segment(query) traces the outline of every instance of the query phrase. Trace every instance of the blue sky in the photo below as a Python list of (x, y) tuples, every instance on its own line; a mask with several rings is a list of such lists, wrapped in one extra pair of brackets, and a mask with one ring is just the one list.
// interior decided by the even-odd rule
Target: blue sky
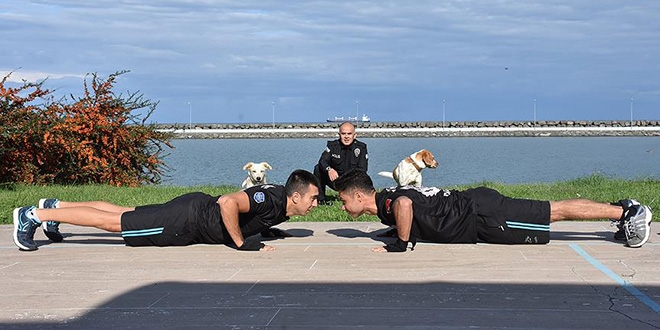
[(3, 0), (0, 4), (0, 75), (13, 71), (10, 81), (48, 79), (45, 85), (63, 95), (82, 93), (82, 78), (90, 71), (105, 76), (118, 70), (131, 70), (120, 78), (116, 92), (139, 91), (159, 103), (152, 121), (186, 124), (192, 111), (192, 122), (236, 123), (271, 122), (274, 103), (276, 122), (322, 122), (328, 117), (367, 113), (373, 121), (442, 121), (444, 100), (445, 120), (533, 120), (535, 106), (537, 120), (582, 119), (629, 120), (632, 105), (634, 119), (660, 119), (660, 3), (656, 0), (626, 1), (514, 0), (380, 1), (213, 1), (171, 0), (153, 1)]

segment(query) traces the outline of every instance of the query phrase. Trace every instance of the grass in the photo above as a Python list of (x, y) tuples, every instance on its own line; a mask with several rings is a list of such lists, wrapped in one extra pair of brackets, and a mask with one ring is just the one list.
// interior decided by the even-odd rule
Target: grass
[[(101, 185), (55, 186), (0, 185), (0, 224), (12, 224), (12, 212), (15, 207), (36, 204), (40, 198), (57, 198), (68, 201), (81, 201), (102, 200), (125, 206), (131, 206), (161, 203), (188, 192), (200, 191), (213, 195), (225, 194), (239, 190), (239, 187), (225, 186), (198, 186), (192, 187), (146, 186), (137, 188), (117, 187)], [(549, 183), (515, 184), (515, 185), (490, 182), (481, 182), (469, 185), (446, 187), (444, 188), (463, 190), (471, 187), (484, 186), (493, 188), (510, 197), (546, 200), (555, 200), (575, 198), (584, 198), (606, 202), (610, 202), (626, 198), (635, 198), (643, 204), (649, 205), (653, 210), (660, 210), (660, 180), (648, 179), (627, 180), (610, 178), (599, 174), (573, 180)], [(336, 198), (336, 193), (329, 190), (329, 200), (333, 202), (333, 206), (320, 206), (304, 217), (292, 217), (291, 221), (356, 221), (341, 211), (341, 204)], [(379, 221), (375, 216), (361, 216), (358, 221)], [(658, 221), (660, 212), (655, 212), (654, 220)]]

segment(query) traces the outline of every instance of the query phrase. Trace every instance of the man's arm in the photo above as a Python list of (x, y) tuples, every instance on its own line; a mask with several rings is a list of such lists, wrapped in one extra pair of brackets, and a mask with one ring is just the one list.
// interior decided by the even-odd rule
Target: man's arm
[(328, 143), (325, 149), (321, 155), (318, 163), (322, 170), (326, 170), (330, 165), (331, 154), (330, 147), (330, 143)]
[(405, 252), (407, 248), (408, 242), (410, 239), (410, 233), (412, 228), (413, 216), (413, 202), (408, 197), (402, 196), (396, 199), (392, 204), (392, 210), (394, 214), (397, 233), (397, 242), (384, 247), (378, 247), (371, 250), (375, 252)]
[[(218, 199), (223, 225), (224, 223), (225, 228), (236, 246), (240, 249), (245, 243), (241, 230), (239, 222), (239, 213), (247, 213), (250, 209), (250, 204), (249, 197), (246, 192), (241, 191), (222, 196)], [(263, 246), (262, 250), (271, 250), (272, 247)]]

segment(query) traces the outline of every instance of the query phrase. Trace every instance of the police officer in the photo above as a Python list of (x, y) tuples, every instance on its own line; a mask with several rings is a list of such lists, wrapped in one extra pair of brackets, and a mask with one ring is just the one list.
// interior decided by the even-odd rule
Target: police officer
[(366, 172), (368, 167), (368, 161), (367, 144), (356, 140), (356, 134), (354, 125), (349, 122), (344, 122), (339, 127), (339, 139), (327, 142), (327, 146), (314, 169), (314, 175), (319, 179), (319, 195), (318, 199), (319, 205), (326, 204), (325, 193), (325, 185), (334, 189), (334, 181), (343, 174), (351, 170), (360, 170)]

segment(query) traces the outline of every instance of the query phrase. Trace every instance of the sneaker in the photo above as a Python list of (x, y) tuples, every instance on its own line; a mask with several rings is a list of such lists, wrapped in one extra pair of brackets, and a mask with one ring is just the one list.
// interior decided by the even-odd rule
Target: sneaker
[(652, 219), (652, 214), (651, 210), (648, 206), (642, 205), (633, 200), (629, 200), (629, 202), (623, 204), (624, 209), (622, 225), (626, 238), (627, 246), (635, 248), (640, 247), (648, 241), (650, 234), (650, 226)]
[(626, 241), (627, 239), (625, 232), (623, 228), (622, 223), (618, 222), (620, 223), (616, 226), (619, 228), (617, 232), (615, 232), (614, 237), (615, 240), (620, 241)]
[(34, 236), (36, 229), (42, 224), (34, 219), (29, 217), (27, 213), (34, 209), (34, 205), (29, 207), (23, 207), (14, 209), (13, 216), (14, 230), (13, 237), (15, 245), (22, 251), (33, 251), (38, 249), (38, 248), (34, 240)]
[[(612, 226), (616, 225), (618, 230), (614, 233), (614, 239), (618, 241), (627, 241), (627, 239), (624, 228), (623, 223), (624, 216), (622, 214), (622, 217), (618, 219), (610, 219)], [(624, 209), (624, 214), (627, 209), (631, 206), (636, 206), (641, 204), (635, 200), (630, 199), (628, 200), (620, 200), (616, 202), (610, 203), (611, 205), (622, 206)]]
[[(44, 233), (51, 241), (55, 242), (59, 242), (63, 241), (63, 236), (59, 230), (59, 222), (55, 221), (46, 221), (42, 228)], [(51, 199), (39, 199), (39, 208), (44, 208), (48, 209), (59, 208), (59, 200), (53, 198)]]

